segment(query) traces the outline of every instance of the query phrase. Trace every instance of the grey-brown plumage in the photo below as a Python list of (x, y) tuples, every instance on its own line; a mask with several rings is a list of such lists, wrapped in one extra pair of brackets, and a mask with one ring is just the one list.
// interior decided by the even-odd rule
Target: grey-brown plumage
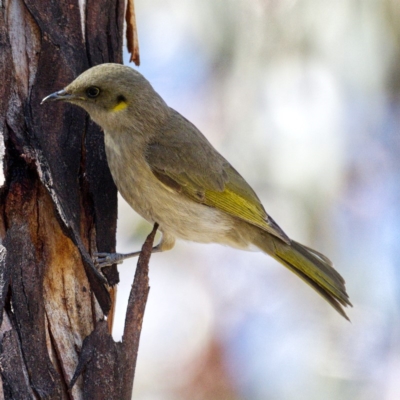
[[(343, 278), (334, 270), (329, 259), (317, 252), (290, 239), (265, 211), (256, 194), (241, 176), (212, 146), (197, 128), (165, 103), (141, 74), (131, 68), (116, 64), (105, 64), (91, 68), (82, 74), (63, 90), (46, 97), (43, 101), (54, 100), (65, 100), (84, 108), (95, 122), (103, 128), (107, 158), (111, 173), (118, 189), (127, 202), (143, 217), (151, 223), (158, 223), (163, 234), (162, 242), (153, 251), (160, 251), (172, 248), (176, 238), (205, 243), (215, 242), (243, 249), (256, 246), (290, 269), (312, 287), (346, 318), (342, 306), (350, 305)], [(118, 255), (99, 254), (100, 264), (104, 265), (123, 260), (127, 255)], [(127, 256), (138, 255), (136, 251)]]

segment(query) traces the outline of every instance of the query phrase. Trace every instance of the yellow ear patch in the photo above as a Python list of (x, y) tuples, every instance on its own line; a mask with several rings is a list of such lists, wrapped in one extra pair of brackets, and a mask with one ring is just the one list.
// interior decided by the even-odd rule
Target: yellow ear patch
[(119, 102), (112, 108), (113, 113), (114, 112), (116, 112), (124, 110), (126, 107), (127, 109), (128, 103), (125, 101), (123, 100)]

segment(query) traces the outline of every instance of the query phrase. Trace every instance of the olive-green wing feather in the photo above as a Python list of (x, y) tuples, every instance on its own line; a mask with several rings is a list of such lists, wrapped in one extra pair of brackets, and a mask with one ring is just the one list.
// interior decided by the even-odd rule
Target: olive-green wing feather
[(212, 146), (196, 127), (178, 113), (173, 111), (172, 117), (159, 133), (156, 140), (149, 143), (146, 152), (146, 159), (155, 176), (165, 185), (199, 203), (215, 208), (258, 227), (278, 237), (284, 241), (289, 242), (288, 238), (285, 234), (266, 212), (254, 191), (240, 175)]

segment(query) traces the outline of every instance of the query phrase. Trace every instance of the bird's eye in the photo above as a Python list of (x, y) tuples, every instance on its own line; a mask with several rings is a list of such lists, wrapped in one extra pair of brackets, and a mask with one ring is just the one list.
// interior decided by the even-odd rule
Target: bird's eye
[(89, 98), (96, 98), (100, 93), (100, 89), (97, 87), (96, 87), (92, 86), (94, 87), (89, 87), (86, 91), (86, 93)]

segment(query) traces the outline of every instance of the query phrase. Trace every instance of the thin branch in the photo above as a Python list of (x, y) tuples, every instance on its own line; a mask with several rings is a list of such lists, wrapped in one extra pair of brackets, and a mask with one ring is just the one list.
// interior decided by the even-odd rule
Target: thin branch
[(125, 364), (124, 377), (122, 383), (125, 387), (121, 393), (127, 393), (127, 399), (131, 399), (131, 393), (133, 385), (136, 364), (140, 337), (145, 309), (150, 288), (148, 275), (149, 269), (149, 262), (152, 251), (155, 234), (159, 225), (155, 223), (152, 231), (148, 236), (142, 248), (137, 265), (134, 281), (129, 297), (122, 342), (123, 348), (123, 353), (125, 356)]

